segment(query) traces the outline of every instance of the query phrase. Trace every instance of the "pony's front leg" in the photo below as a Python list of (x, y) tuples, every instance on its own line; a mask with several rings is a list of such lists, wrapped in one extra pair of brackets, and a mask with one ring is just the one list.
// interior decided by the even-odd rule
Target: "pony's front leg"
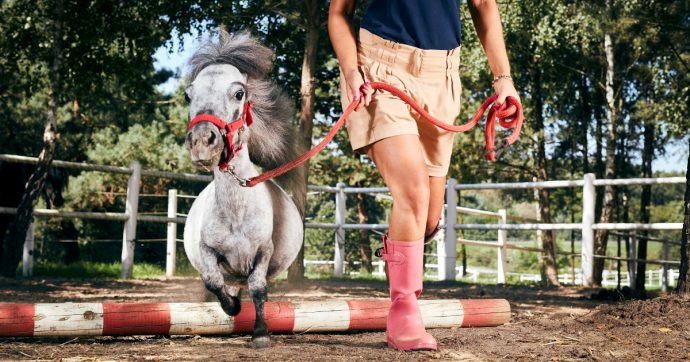
[(272, 253), (260, 250), (255, 257), (254, 266), (252, 271), (248, 278), (248, 288), (255, 306), (256, 316), (252, 339), (253, 344), (255, 348), (265, 348), (270, 346), (270, 339), (267, 326), (264, 317), (264, 304), (267, 298), (267, 285), (266, 276), (271, 254)]
[(201, 265), (200, 272), (202, 280), (206, 288), (211, 292), (217, 296), (223, 310), (230, 316), (235, 316), (240, 313), (241, 306), (239, 294), (235, 295), (228, 290), (218, 262), (218, 257), (216, 252), (203, 243), (200, 245)]

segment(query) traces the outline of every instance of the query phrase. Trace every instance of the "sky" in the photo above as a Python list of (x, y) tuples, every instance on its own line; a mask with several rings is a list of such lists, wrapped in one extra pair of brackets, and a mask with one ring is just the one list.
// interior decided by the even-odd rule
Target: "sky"
[[(157, 69), (171, 69), (176, 73), (176, 77), (173, 77), (163, 84), (159, 85), (159, 89), (166, 94), (170, 94), (174, 92), (178, 85), (182, 77), (188, 73), (186, 62), (193, 53), (202, 43), (208, 36), (208, 30), (201, 33), (193, 29), (192, 34), (185, 34), (180, 42), (178, 35), (175, 30), (172, 35), (172, 46), (164, 46), (159, 48), (154, 55), (155, 62), (153, 66)], [(687, 142), (679, 141), (673, 141), (665, 145), (666, 152), (664, 156), (657, 156), (652, 165), (654, 171), (679, 172), (685, 172), (688, 158), (688, 151)]]
[(666, 145), (665, 144), (666, 156), (658, 156), (652, 163), (652, 169), (655, 171), (666, 171), (685, 172), (686, 170), (688, 157), (688, 145), (687, 141), (681, 141), (673, 141)]
[(172, 46), (162, 46), (155, 52), (154, 57), (155, 60), (154, 65), (155, 69), (169, 69), (176, 73), (176, 77), (171, 77), (168, 81), (158, 86), (159, 90), (166, 94), (170, 94), (174, 92), (183, 76), (187, 74), (188, 70), (186, 66), (186, 63), (193, 53), (202, 43), (208, 37), (208, 31), (201, 34), (195, 29), (192, 29), (192, 34), (184, 34), (180, 42), (180, 40), (176, 29), (171, 36), (172, 40)]

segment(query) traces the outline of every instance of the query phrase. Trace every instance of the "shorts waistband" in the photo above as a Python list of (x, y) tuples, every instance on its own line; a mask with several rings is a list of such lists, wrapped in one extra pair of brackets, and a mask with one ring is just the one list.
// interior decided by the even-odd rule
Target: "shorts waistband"
[(360, 28), (358, 50), (366, 56), (372, 59), (395, 68), (406, 70), (415, 75), (420, 75), (426, 73), (452, 73), (459, 72), (460, 58), (460, 47), (448, 50), (422, 49), (409, 45), (385, 39), (363, 28)]

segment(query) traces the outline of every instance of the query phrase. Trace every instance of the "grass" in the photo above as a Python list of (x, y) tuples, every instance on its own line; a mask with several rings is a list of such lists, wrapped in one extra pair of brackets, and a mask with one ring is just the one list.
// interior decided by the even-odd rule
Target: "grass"
[[(120, 277), (120, 263), (89, 262), (84, 261), (68, 264), (58, 262), (46, 261), (34, 263), (33, 276), (42, 277), (81, 278), (116, 279)], [(133, 269), (133, 278), (138, 279), (165, 277), (165, 269), (155, 264), (143, 263), (135, 263)], [(187, 270), (178, 270), (177, 276), (192, 276), (191, 271)], [(21, 264), (18, 270), (21, 273)]]

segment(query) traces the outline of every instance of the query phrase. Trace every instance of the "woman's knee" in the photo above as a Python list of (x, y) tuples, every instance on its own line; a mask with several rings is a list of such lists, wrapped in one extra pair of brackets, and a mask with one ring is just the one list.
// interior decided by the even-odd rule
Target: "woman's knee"
[(394, 204), (402, 208), (407, 212), (411, 213), (414, 217), (424, 225), (426, 222), (429, 204), (430, 194), (429, 184), (425, 182), (418, 182), (414, 180), (410, 180), (403, 183), (398, 191), (393, 196), (393, 200)]

